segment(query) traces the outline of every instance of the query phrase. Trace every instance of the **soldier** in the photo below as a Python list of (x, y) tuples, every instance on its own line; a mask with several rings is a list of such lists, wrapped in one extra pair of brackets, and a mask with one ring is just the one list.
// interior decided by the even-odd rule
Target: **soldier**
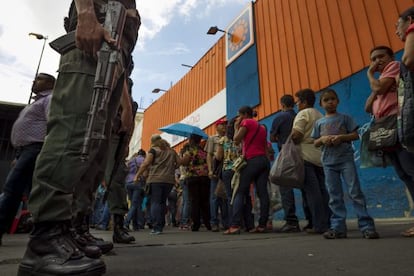
[[(89, 158), (82, 163), (81, 158), (81, 150), (86, 132), (87, 121), (92, 99), (95, 75), (97, 68), (97, 52), (104, 41), (113, 45), (117, 42), (101, 25), (104, 19), (100, 13), (104, 1), (80, 0), (75, 0), (71, 6), (69, 19), (65, 22), (67, 31), (76, 30), (76, 48), (70, 50), (61, 56), (59, 73), (54, 90), (54, 95), (51, 102), (48, 125), (48, 134), (36, 164), (33, 181), (33, 189), (28, 203), (34, 219), (34, 229), (31, 234), (25, 254), (19, 266), (19, 275), (45, 274), (52, 275), (86, 275), (90, 273), (97, 275), (105, 274), (106, 268), (105, 263), (99, 258), (94, 259), (84, 256), (75, 243), (70, 232), (72, 216), (76, 215), (72, 211), (73, 202), (85, 191), (92, 190), (91, 181), (84, 181), (85, 178), (98, 179), (104, 170), (107, 153), (108, 139), (92, 144), (89, 153)], [(140, 23), (140, 19), (134, 0), (121, 0), (114, 3), (120, 2), (127, 10), (127, 16), (121, 40), (122, 54), (123, 61), (119, 60), (118, 64), (127, 65), (136, 42)], [(112, 121), (117, 112), (126, 77), (121, 70), (120, 75), (113, 76), (114, 89), (110, 94), (107, 112), (107, 119), (104, 125), (106, 137), (110, 137)]]

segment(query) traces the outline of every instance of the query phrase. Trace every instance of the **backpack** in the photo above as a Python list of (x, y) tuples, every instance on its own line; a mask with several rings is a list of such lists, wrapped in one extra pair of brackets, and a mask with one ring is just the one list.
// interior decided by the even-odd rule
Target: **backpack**
[(400, 63), (400, 75), (398, 91), (398, 98), (399, 112), (397, 120), (398, 135), (401, 145), (411, 152), (414, 152), (414, 72), (412, 72), (402, 63)]

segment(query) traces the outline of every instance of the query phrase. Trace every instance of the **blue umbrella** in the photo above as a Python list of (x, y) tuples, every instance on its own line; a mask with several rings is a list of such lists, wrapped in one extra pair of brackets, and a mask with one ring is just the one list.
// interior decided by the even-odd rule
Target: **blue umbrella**
[(207, 140), (208, 136), (203, 130), (196, 126), (191, 125), (182, 123), (174, 123), (158, 129), (160, 130), (167, 133), (179, 136), (186, 137), (190, 137), (192, 134), (201, 136), (203, 138)]

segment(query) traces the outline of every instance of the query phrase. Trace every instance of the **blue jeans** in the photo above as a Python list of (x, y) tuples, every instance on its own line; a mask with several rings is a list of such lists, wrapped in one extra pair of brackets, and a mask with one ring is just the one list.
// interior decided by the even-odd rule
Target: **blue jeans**
[(246, 211), (245, 206), (249, 197), (249, 193), (250, 183), (254, 182), (260, 202), (260, 208), (259, 227), (266, 227), (269, 214), (269, 196), (267, 187), (270, 165), (266, 156), (258, 156), (247, 160), (247, 165), (241, 172), (239, 186), (235, 195), (233, 206), (233, 212), (231, 226), (241, 226), (241, 217)]
[(391, 161), (396, 172), (399, 177), (405, 184), (413, 200), (414, 198), (414, 153), (409, 152), (403, 148), (399, 148), (394, 151), (389, 153), (387, 152), (391, 159)]
[(223, 200), (223, 199), (216, 196), (215, 191), (217, 187), (218, 181), (217, 177), (212, 179), (210, 179), (210, 224), (213, 225), (219, 225), (219, 220), (218, 216), (219, 210), (219, 208), (221, 212), (221, 216), (222, 224), (224, 227), (228, 227), (228, 222), (227, 201)]
[(167, 198), (174, 184), (166, 183), (151, 183), (151, 217), (153, 221), (153, 230), (162, 232), (165, 225), (166, 203)]
[(92, 213), (90, 217), (90, 223), (91, 225), (95, 225), (99, 224), (105, 206), (103, 202), (103, 194), (99, 194), (95, 199), (95, 200)]
[[(295, 197), (293, 188), (289, 187), (281, 186), (279, 187), (281, 196), (283, 211), (284, 209), (284, 219), (288, 224), (293, 225), (297, 225), (298, 223), (298, 218), (296, 215), (296, 210)], [(305, 190), (301, 189), (302, 199), (302, 205), (305, 217), (305, 218), (311, 226), (312, 224), (312, 219), (306, 198)]]
[(0, 199), (0, 234), (8, 231), (12, 223), (18, 209), (23, 196), (25, 192), (30, 193), (32, 185), (32, 180), (36, 159), (42, 148), (42, 143), (34, 143), (18, 149), (16, 157), (17, 161), (15, 165), (9, 173), (3, 188), (3, 193)]
[(330, 228), (343, 233), (347, 233), (346, 220), (346, 213), (347, 213), (344, 201), (344, 193), (343, 193), (341, 177), (342, 177), (348, 189), (348, 194), (351, 200), (358, 219), (358, 225), (361, 232), (368, 230), (375, 230), (374, 221), (367, 211), (365, 198), (360, 186), (360, 182), (357, 173), (355, 163), (352, 159), (335, 165), (325, 165), (324, 167), (326, 186), (330, 197), (329, 206), (332, 213), (330, 221)]
[[(234, 171), (230, 169), (231, 170), (224, 170), (222, 173), (222, 179), (224, 183), (227, 200), (228, 214), (227, 218), (226, 226), (230, 226), (231, 225), (231, 221), (233, 209), (233, 205), (231, 203), (232, 194), (231, 181), (234, 174)], [(244, 207), (242, 211), (242, 215), (245, 229), (249, 230), (254, 228), (254, 216), (252, 213), (252, 201), (249, 193), (249, 195), (244, 199)]]
[(305, 177), (304, 188), (307, 200), (312, 217), (312, 221), (314, 228), (316, 232), (320, 233), (324, 232), (329, 229), (329, 224), (330, 212), (328, 204), (329, 202), (329, 196), (325, 184), (325, 178), (323, 168), (306, 161), (304, 161), (305, 169)]
[(189, 197), (189, 193), (188, 184), (185, 180), (180, 180), (180, 184), (182, 188), (182, 197), (181, 216), (181, 224), (184, 225), (188, 225), (190, 222), (190, 215), (191, 205)]
[(109, 209), (108, 201), (106, 201), (104, 205), (104, 207), (102, 211), (101, 216), (99, 219), (99, 226), (100, 226), (105, 229), (107, 229), (108, 228), (111, 216)]
[(141, 184), (134, 184), (134, 182), (126, 182), (126, 188), (129, 200), (132, 201), (126, 217), (124, 225), (128, 228), (132, 219), (132, 221), (134, 230), (140, 229), (144, 229), (145, 221), (144, 212), (142, 211), (142, 207), (143, 197), (144, 197), (142, 188)]

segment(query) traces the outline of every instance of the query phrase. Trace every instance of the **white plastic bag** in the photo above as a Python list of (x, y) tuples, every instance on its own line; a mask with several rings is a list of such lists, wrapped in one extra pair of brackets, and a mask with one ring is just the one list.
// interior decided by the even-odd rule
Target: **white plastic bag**
[(273, 164), (269, 176), (271, 182), (277, 185), (295, 188), (303, 188), (304, 184), (304, 163), (298, 146), (296, 146), (290, 136), (289, 136), (286, 142), (283, 146), (277, 158)]

